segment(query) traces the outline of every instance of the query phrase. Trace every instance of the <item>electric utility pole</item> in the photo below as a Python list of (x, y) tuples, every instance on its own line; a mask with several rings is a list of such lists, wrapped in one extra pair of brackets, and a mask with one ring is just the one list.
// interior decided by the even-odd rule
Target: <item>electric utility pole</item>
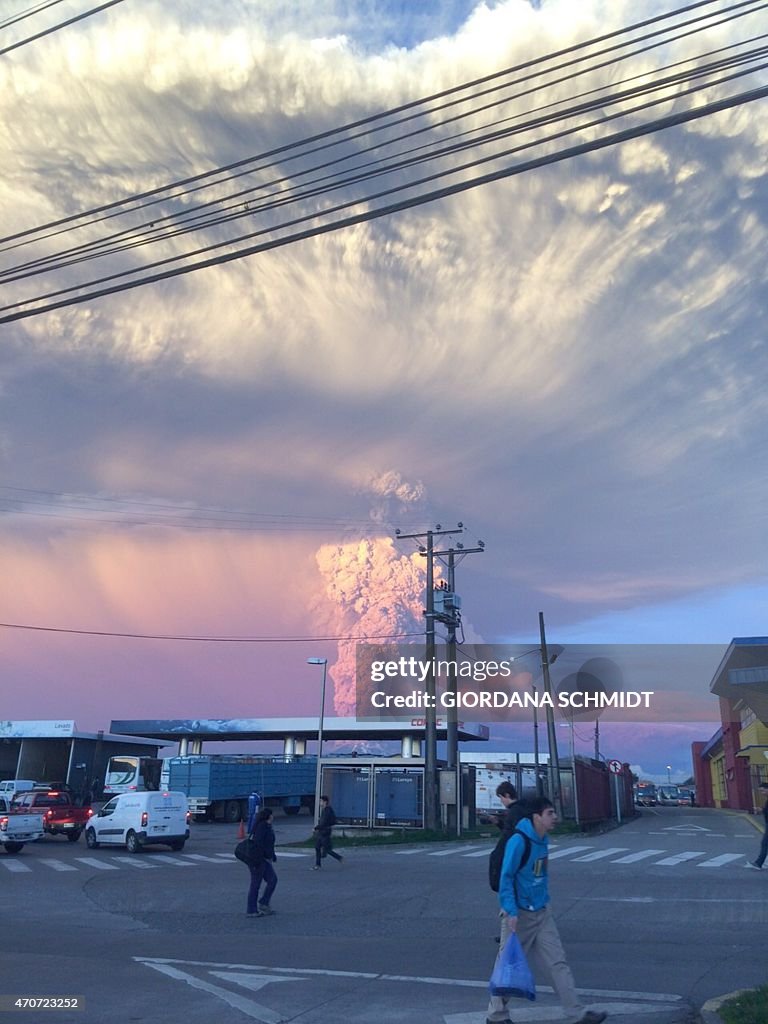
[[(455, 573), (456, 557), (460, 562), (467, 554), (482, 553), (485, 549), (484, 542), (478, 540), (478, 546), (474, 548), (465, 548), (460, 542), (445, 551), (433, 551), (433, 557), (441, 559), (447, 568), (447, 593), (453, 596), (444, 607), (442, 613), (434, 615), (436, 619), (446, 625), (448, 629), (446, 657), (450, 667), (446, 691), (455, 697), (457, 691), (456, 670), (456, 631), (461, 621), (460, 602), (455, 593)], [(446, 760), (448, 768), (456, 768), (458, 764), (458, 709), (453, 701), (449, 706), (446, 722), (447, 726), (447, 743)]]
[(463, 526), (450, 530), (445, 530), (438, 524), (434, 530), (429, 530), (424, 533), (405, 535), (396, 530), (397, 540), (407, 539), (424, 540), (425, 544), (420, 545), (419, 552), (426, 557), (426, 645), (425, 656), (429, 669), (426, 681), (426, 695), (424, 749), (424, 782), (425, 828), (436, 830), (439, 824), (439, 808), (437, 786), (436, 689), (436, 683), (434, 670), (435, 652), (434, 573), (434, 537), (463, 533)]
[(539, 616), (542, 668), (545, 692), (549, 699), (546, 706), (546, 715), (549, 755), (549, 781), (550, 795), (557, 815), (562, 819), (561, 784), (554, 718), (554, 712), (551, 705), (552, 697), (552, 692), (549, 668), (550, 661), (547, 649), (543, 612), (539, 612)]
[(454, 773), (455, 802), (446, 804), (446, 824), (449, 830), (455, 829), (457, 835), (461, 835), (462, 811), (462, 779), (458, 745), (457, 668), (457, 629), (461, 622), (461, 600), (455, 591), (455, 568), (457, 555), (460, 562), (465, 555), (484, 551), (484, 542), (478, 540), (478, 548), (465, 548), (461, 541), (444, 552), (436, 551), (432, 553), (447, 566), (447, 581), (443, 588), (436, 590), (436, 596), (441, 599), (434, 617), (447, 627), (446, 652), (448, 667), (446, 691), (454, 699), (449, 702), (446, 719), (446, 767)]

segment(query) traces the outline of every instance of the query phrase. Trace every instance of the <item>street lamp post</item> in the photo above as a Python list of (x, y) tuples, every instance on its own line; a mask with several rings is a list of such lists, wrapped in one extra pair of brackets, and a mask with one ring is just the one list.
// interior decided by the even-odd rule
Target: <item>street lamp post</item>
[(668, 765), (667, 764), (666, 769), (668, 777), (668, 784), (672, 785), (671, 784), (671, 774), (672, 766)]
[(323, 733), (327, 667), (327, 659), (318, 657), (307, 658), (307, 663), (313, 665), (323, 665), (322, 690), (318, 723), (317, 758), (314, 811), (314, 824), (317, 825), (319, 818), (319, 814), (321, 791), (321, 768)]

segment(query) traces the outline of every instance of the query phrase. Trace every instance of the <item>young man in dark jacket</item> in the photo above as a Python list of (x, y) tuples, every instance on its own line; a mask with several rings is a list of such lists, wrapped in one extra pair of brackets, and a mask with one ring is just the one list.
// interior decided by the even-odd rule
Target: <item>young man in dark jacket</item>
[(517, 790), (510, 782), (505, 780), (496, 787), (496, 794), (505, 808), (497, 816), (497, 826), (503, 834), (511, 835), (515, 830), (517, 823), (526, 815), (526, 807), (518, 798)]
[[(548, 975), (564, 1009), (568, 1024), (602, 1024), (607, 1013), (585, 1010), (578, 999), (572, 974), (566, 960), (559, 934), (549, 906), (548, 875), (548, 833), (557, 825), (557, 816), (550, 801), (542, 796), (527, 803), (529, 816), (518, 823), (517, 830), (526, 836), (530, 844), (527, 860), (522, 864), (527, 844), (522, 835), (514, 835), (507, 841), (502, 869), (499, 893), (501, 932), (500, 956), (509, 935), (516, 932), (530, 966), (535, 973), (542, 971)], [(507, 998), (491, 997), (487, 1013), (487, 1024), (510, 1024)]]
[(318, 870), (321, 866), (321, 857), (330, 856), (341, 863), (344, 858), (332, 849), (332, 829), (336, 822), (336, 816), (327, 796), (321, 796), (321, 813), (317, 825), (314, 830), (315, 834), (315, 845), (316, 861), (313, 870)]

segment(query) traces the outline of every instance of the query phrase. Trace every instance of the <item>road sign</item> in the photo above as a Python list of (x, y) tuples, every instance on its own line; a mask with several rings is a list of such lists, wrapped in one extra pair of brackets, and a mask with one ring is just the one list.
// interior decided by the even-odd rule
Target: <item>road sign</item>
[(612, 773), (616, 775), (621, 774), (623, 767), (621, 762), (615, 759), (609, 761), (608, 764), (609, 769)]

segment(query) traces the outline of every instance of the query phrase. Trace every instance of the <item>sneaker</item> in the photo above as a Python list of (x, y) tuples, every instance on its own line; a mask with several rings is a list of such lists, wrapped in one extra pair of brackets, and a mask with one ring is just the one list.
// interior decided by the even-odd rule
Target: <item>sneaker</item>
[(607, 1018), (607, 1013), (602, 1011), (594, 1011), (588, 1010), (579, 1020), (576, 1024), (601, 1024)]
[(249, 912), (245, 915), (250, 918), (258, 917), (262, 916), (260, 912), (256, 911), (257, 912)]
[(321, 866), (319, 865), (314, 865), (312, 868), (313, 871), (316, 871), (321, 869)]
[(269, 905), (263, 904), (259, 904), (259, 910), (260, 916), (269, 916), (274, 914), (275, 912)]
[(749, 869), (762, 870), (762, 866), (757, 864), (753, 862), (749, 862), (745, 867)]

